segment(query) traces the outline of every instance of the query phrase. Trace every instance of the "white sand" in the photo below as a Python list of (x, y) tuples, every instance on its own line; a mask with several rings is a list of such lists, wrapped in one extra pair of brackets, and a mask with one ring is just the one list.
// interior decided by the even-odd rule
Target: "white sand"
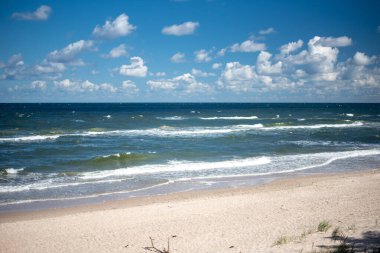
[[(362, 241), (365, 235), (379, 238), (380, 232), (380, 170), (367, 172), (307, 177), (281, 180), (270, 184), (251, 188), (173, 194), (166, 196), (145, 198), (108, 203), (101, 205), (29, 213), (0, 215), (0, 252), (150, 252), (142, 248), (150, 246), (149, 235), (154, 239), (156, 247), (162, 249), (167, 243), (167, 238), (170, 237), (170, 252), (192, 253), (239, 252), (310, 252), (314, 249), (319, 251), (321, 246), (334, 243), (328, 238), (335, 227), (340, 226), (345, 236), (358, 242), (369, 243), (370, 239)], [(321, 220), (328, 220), (332, 227), (325, 233), (315, 231)], [(285, 236), (291, 242), (276, 246), (272, 246), (280, 236)], [(301, 236), (303, 232), (308, 232), (306, 236)]]

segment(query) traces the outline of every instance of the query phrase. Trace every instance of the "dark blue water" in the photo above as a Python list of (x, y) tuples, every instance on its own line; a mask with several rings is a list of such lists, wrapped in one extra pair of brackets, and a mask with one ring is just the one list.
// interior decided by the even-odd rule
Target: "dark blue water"
[(330, 172), (366, 169), (380, 167), (380, 104), (205, 104), (0, 104), (0, 211), (19, 207), (57, 205), (63, 201), (85, 201), (89, 199), (121, 196), (126, 197), (189, 190), (248, 185), (269, 178), (296, 173)]

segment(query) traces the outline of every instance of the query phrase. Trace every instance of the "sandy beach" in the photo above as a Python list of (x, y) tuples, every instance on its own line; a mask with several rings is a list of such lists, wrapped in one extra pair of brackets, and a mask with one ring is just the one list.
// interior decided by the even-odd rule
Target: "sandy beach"
[[(149, 197), (104, 203), (105, 204), (35, 212), (0, 214), (0, 252), (158, 252), (151, 248), (150, 237), (154, 239), (154, 246), (160, 250), (167, 247), (167, 239), (170, 243), (170, 252), (281, 252), (321, 252), (342, 242), (331, 238), (332, 233), (335, 229), (337, 238), (346, 238), (346, 243), (355, 247), (362, 245), (380, 247), (380, 169), (369, 171), (343, 174), (304, 176), (280, 180), (268, 184), (250, 188), (230, 189), (181, 193), (164, 196)], [(326, 226), (321, 228), (322, 220)]]

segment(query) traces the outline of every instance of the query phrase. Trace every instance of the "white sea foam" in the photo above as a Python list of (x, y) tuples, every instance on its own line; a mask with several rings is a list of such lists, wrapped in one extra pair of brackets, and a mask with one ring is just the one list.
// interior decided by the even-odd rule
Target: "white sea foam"
[(277, 130), (296, 129), (311, 129), (330, 128), (340, 128), (355, 127), (359, 127), (365, 125), (361, 122), (353, 122), (355, 123), (347, 124), (322, 124), (308, 125), (304, 125), (286, 126), (279, 126), (267, 127), (261, 128), (264, 130)]
[[(158, 128), (142, 129), (119, 130), (99, 131), (86, 131), (69, 134), (51, 135), (38, 135), (15, 137), (0, 138), (0, 142), (34, 142), (54, 140), (60, 137), (90, 136), (88, 137), (97, 136), (146, 136), (169, 137), (201, 137), (214, 136), (232, 133), (235, 133), (253, 130), (263, 130), (270, 131), (277, 130), (300, 129), (309, 129), (332, 128), (342, 128), (359, 127), (365, 125), (361, 122), (357, 121), (349, 124), (326, 124), (304, 125), (282, 126), (268, 126), (266, 127), (262, 124), (245, 124), (216, 127), (192, 127), (180, 128), (167, 126), (163, 126)], [(368, 122), (367, 126), (371, 126)]]
[(118, 157), (118, 158), (122, 155), (129, 155), (132, 153), (130, 152), (127, 152), (123, 153), (119, 153), (108, 155), (101, 156), (104, 158), (114, 157)]
[(0, 193), (19, 192), (34, 190), (43, 190), (57, 188), (69, 187), (76, 186), (91, 184), (107, 183), (111, 183), (120, 182), (126, 179), (127, 178), (117, 179), (100, 180), (94, 181), (70, 182), (60, 182), (55, 178), (49, 178), (51, 179), (46, 179), (36, 182), (28, 184), (20, 185), (4, 186), (0, 187)]
[(351, 113), (349, 113), (344, 114), (348, 117), (353, 117), (355, 115)]
[(34, 135), (30, 136), (26, 136), (14, 137), (0, 138), (0, 142), (35, 142), (49, 140), (54, 140), (60, 137), (62, 135)]
[(178, 161), (170, 161), (165, 164), (161, 164), (147, 165), (103, 171), (87, 172), (80, 174), (79, 177), (83, 179), (98, 179), (116, 176), (126, 176), (144, 174), (152, 174), (172, 172), (199, 171), (204, 170), (231, 169), (261, 165), (268, 164), (272, 161), (267, 157), (254, 158), (237, 159), (217, 162), (200, 162)]
[[(181, 178), (175, 181), (186, 181), (204, 179), (229, 178), (243, 177), (256, 176), (262, 176), (291, 173), (308, 170), (320, 167), (326, 166), (338, 160), (342, 160), (352, 158), (367, 156), (380, 155), (380, 149), (373, 149), (369, 150), (363, 150), (347, 151), (328, 153), (320, 153), (304, 155), (294, 155), (284, 156), (276, 158), (272, 158), (273, 162), (272, 164), (280, 164), (280, 166), (285, 166), (282, 164), (283, 160), (288, 160), (288, 161), (293, 169), (285, 169), (279, 170), (271, 169), (265, 172), (261, 172), (234, 174), (213, 175), (209, 176), (204, 176), (188, 178)], [(322, 159), (326, 160), (319, 163), (297, 167), (295, 167), (294, 161), (303, 161), (307, 162), (309, 158), (310, 160), (317, 159)], [(278, 168), (275, 165), (274, 168)]]
[(227, 116), (223, 117), (199, 117), (199, 119), (206, 120), (247, 120), (258, 119), (258, 117), (256, 116), (232, 116), (228, 117)]
[(24, 170), (24, 168), (16, 169), (12, 168), (8, 168), (4, 170), (9, 174), (16, 174)]
[(171, 117), (156, 117), (157, 119), (164, 120), (170, 120), (174, 121), (179, 120), (177, 121), (181, 120), (184, 120), (188, 118), (184, 117), (178, 116), (173, 116)]

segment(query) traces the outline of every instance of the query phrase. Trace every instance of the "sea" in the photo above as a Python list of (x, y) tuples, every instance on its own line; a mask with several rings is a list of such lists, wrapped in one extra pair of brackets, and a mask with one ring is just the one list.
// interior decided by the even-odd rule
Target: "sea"
[(250, 103), (50, 103), (38, 104), (0, 104), (0, 212), (9, 212), (63, 207), (145, 196), (159, 195), (171, 193), (212, 189), (245, 187), (269, 182), (275, 179), (300, 175), (319, 174), (358, 171), (380, 168), (380, 104)]

